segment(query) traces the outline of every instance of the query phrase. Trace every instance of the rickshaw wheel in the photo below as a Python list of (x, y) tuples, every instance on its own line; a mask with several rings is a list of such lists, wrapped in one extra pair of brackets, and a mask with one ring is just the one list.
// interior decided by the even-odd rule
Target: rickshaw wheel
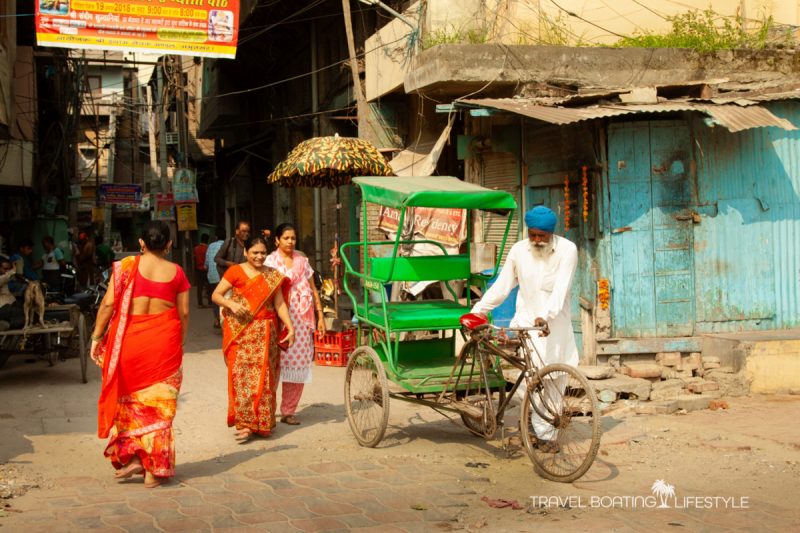
[(345, 405), (348, 421), (352, 432), (360, 445), (367, 447), (375, 447), (382, 439), (388, 424), (389, 408), (389, 396), (388, 381), (381, 361), (377, 354), (371, 347), (363, 346), (358, 348), (352, 353), (348, 362), (345, 379)]
[[(538, 474), (549, 480), (559, 482), (571, 482), (581, 477), (591, 466), (596, 456), (600, 442), (600, 414), (594, 389), (580, 372), (568, 365), (552, 364), (544, 367), (538, 374), (539, 378), (526, 389), (520, 415), (520, 431), (524, 446)], [(537, 428), (541, 434), (537, 436)]]

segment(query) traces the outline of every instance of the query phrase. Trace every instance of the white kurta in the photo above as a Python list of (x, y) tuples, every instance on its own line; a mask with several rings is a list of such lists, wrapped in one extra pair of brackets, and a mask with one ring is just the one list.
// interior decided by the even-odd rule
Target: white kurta
[[(497, 280), (472, 309), (473, 313), (487, 313), (502, 304), (512, 289), (519, 284), (514, 317), (510, 323), (511, 327), (533, 327), (536, 318), (541, 317), (547, 321), (550, 329), (550, 335), (546, 337), (533, 336), (532, 340), (545, 364), (562, 363), (577, 367), (579, 357), (571, 322), (571, 287), (577, 265), (577, 249), (574, 243), (554, 234), (552, 250), (545, 258), (534, 257), (530, 241), (526, 239), (513, 245)], [(546, 440), (556, 439), (556, 430), (532, 411), (531, 420), (537, 437)], [(566, 382), (566, 376), (562, 376), (546, 385), (546, 391), (556, 409), (560, 409), (560, 401)], [(540, 366), (536, 356), (532, 354), (534, 366)], [(525, 392), (520, 388), (518, 394)]]
[(561, 363), (578, 366), (578, 352), (571, 322), (571, 287), (577, 265), (577, 249), (574, 243), (562, 237), (553, 235), (553, 251), (544, 259), (535, 258), (531, 250), (532, 244), (526, 239), (513, 245), (496, 281), (471, 311), (477, 313), (488, 313), (503, 302), (514, 287), (519, 285), (514, 318), (511, 322), (510, 327), (532, 327), (536, 318), (541, 317), (548, 322), (551, 334), (547, 337), (534, 336), (534, 342), (546, 364)]

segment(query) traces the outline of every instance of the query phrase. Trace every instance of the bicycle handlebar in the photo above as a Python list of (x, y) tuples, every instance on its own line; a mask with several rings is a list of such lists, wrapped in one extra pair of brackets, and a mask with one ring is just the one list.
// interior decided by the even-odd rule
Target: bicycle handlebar
[(491, 329), (497, 331), (521, 332), (536, 331), (543, 331), (547, 329), (547, 326), (536, 326), (524, 327), (506, 328), (487, 323), (478, 326), (471, 330), (474, 332), (480, 332), (487, 329)]

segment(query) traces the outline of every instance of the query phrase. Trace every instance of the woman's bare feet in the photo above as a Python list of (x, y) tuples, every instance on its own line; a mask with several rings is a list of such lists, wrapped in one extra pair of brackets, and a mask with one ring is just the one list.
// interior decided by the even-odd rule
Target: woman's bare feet
[(115, 478), (120, 479), (127, 479), (135, 475), (144, 473), (144, 469), (139, 459), (138, 458), (134, 458), (126, 465), (118, 470), (115, 474)]
[(246, 443), (252, 438), (253, 434), (252, 430), (248, 428), (240, 429), (236, 434), (235, 439), (241, 443)]
[(159, 477), (154, 475), (147, 471), (145, 474), (144, 486), (147, 488), (155, 488), (166, 482), (168, 478)]

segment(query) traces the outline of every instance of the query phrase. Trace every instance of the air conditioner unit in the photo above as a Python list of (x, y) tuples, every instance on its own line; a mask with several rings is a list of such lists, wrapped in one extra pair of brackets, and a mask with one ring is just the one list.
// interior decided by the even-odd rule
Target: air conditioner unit
[(166, 142), (169, 146), (171, 144), (173, 145), (178, 144), (178, 132), (166, 132)]

